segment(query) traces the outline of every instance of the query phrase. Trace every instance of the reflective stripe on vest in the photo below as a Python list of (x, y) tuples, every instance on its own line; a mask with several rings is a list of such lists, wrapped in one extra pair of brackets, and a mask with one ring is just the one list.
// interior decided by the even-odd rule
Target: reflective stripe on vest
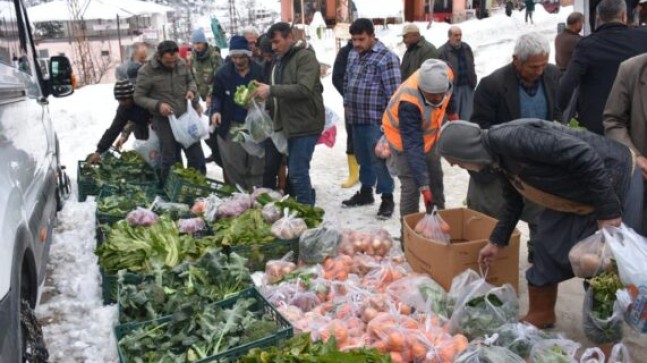
[[(418, 87), (419, 81), (419, 71), (416, 71), (398, 88), (392, 97), (383, 116), (382, 122), (385, 136), (392, 147), (401, 152), (403, 151), (402, 141), (399, 129), (399, 104), (404, 101), (411, 103), (417, 106), (422, 116), (421, 127), (423, 132), (424, 146), (425, 153), (429, 152), (436, 141), (438, 137), (439, 131), (450, 99), (450, 95), (446, 97), (440, 107), (434, 108), (426, 104), (426, 100)], [(450, 82), (454, 78), (451, 69), (449, 70)]]

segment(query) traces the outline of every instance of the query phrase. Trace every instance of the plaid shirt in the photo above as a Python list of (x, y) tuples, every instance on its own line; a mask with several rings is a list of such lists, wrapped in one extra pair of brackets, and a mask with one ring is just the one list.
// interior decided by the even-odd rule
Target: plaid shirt
[(381, 124), (383, 114), (392, 95), (401, 83), (400, 62), (396, 54), (386, 48), (384, 44), (378, 40), (370, 50), (361, 54), (355, 48), (350, 52), (344, 80), (344, 103), (346, 115), (346, 121), (350, 124)]

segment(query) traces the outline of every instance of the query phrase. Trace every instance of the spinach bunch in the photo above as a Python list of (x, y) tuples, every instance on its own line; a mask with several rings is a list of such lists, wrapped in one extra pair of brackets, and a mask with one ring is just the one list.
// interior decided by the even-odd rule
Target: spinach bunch
[(139, 206), (144, 206), (151, 202), (150, 198), (148, 198), (145, 192), (142, 189), (138, 188), (134, 191), (126, 191), (122, 194), (115, 194), (107, 196), (102, 196), (98, 199), (97, 206), (97, 211), (103, 214), (113, 216), (124, 216)]
[(134, 151), (128, 151), (121, 154), (120, 158), (109, 156), (104, 157), (101, 163), (97, 164), (88, 164), (86, 163), (81, 165), (80, 176), (81, 180), (86, 182), (92, 181), (99, 187), (106, 185), (122, 185), (130, 183), (147, 183), (155, 180), (154, 172), (150, 165)]
[(215, 242), (221, 245), (233, 246), (248, 245), (258, 245), (274, 241), (275, 239), (271, 232), (271, 226), (264, 220), (261, 209), (249, 209), (237, 217), (223, 218), (217, 220), (213, 226)]
[(248, 270), (245, 266), (247, 260), (234, 253), (228, 257), (218, 249), (211, 249), (195, 261), (186, 261), (170, 270), (159, 271), (143, 276), (142, 282), (132, 283), (120, 277), (119, 284), (119, 290), (120, 322), (144, 321), (156, 319), (182, 309), (186, 305), (200, 306), (222, 300), (244, 289), (249, 288), (253, 284)]
[(296, 212), (296, 217), (304, 220), (308, 228), (314, 228), (319, 226), (323, 220), (325, 212), (322, 208), (308, 205), (302, 204), (298, 202), (293, 198), (289, 198), (282, 201), (275, 202), (276, 207), (280, 210), (288, 209), (292, 212)]

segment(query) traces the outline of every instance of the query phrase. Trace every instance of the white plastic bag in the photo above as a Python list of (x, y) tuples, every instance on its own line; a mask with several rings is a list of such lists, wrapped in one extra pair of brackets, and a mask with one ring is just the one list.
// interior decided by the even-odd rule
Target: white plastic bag
[(618, 343), (613, 346), (608, 363), (632, 363), (628, 350), (624, 344)]
[(569, 253), (569, 258), (573, 272), (576, 277), (587, 278), (593, 277), (606, 270), (611, 267), (611, 252), (608, 246), (605, 242), (605, 234), (596, 232), (592, 235), (582, 240), (573, 246)]
[(547, 339), (549, 340), (538, 341), (533, 347), (530, 354), (530, 362), (554, 362), (577, 363), (575, 355), (580, 346), (580, 344), (567, 339)]
[(192, 107), (191, 101), (187, 101), (187, 112), (178, 117), (171, 115), (168, 117), (175, 140), (187, 148), (199, 141), (204, 137), (206, 137), (209, 133), (209, 129), (208, 125), (198, 114), (196, 110)]
[(276, 131), (271, 134), (271, 138), (276, 148), (280, 153), (284, 155), (288, 155), (288, 145), (286, 136), (284, 132), (282, 131)]
[(133, 149), (154, 169), (159, 168), (161, 159), (160, 148), (160, 143), (159, 138), (154, 130), (149, 126), (149, 136), (147, 140), (140, 140), (136, 139), (133, 144)]
[(647, 273), (645, 273), (645, 264), (647, 261), (647, 239), (638, 234), (632, 229), (622, 224), (620, 228), (605, 228), (602, 232), (616, 260), (621, 281), (626, 285), (647, 286)]
[(245, 120), (246, 127), (254, 143), (260, 143), (267, 139), (272, 134), (273, 128), (273, 123), (271, 118), (267, 112), (253, 99)]
[(254, 141), (252, 136), (244, 133), (244, 142), (240, 143), (244, 150), (250, 155), (259, 158), (265, 158), (265, 148), (264, 144)]
[(606, 362), (604, 353), (603, 352), (600, 348), (594, 347), (593, 348), (589, 348), (584, 351), (580, 358), (580, 363), (604, 363)]
[(428, 239), (446, 244), (450, 244), (451, 240), (451, 236), (449, 234), (449, 226), (437, 212), (437, 208), (435, 206), (432, 212), (425, 214), (421, 220), (415, 225), (414, 231), (423, 237)]

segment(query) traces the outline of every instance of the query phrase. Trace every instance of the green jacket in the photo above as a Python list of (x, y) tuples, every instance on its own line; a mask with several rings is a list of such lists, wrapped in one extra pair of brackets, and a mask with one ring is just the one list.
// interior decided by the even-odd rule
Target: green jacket
[(198, 105), (197, 88), (192, 76), (185, 62), (178, 58), (177, 64), (175, 68), (171, 70), (164, 68), (155, 56), (154, 58), (144, 64), (140, 69), (135, 87), (134, 98), (135, 103), (151, 112), (156, 119), (168, 119), (159, 113), (159, 103), (166, 102), (173, 108), (175, 115), (179, 116), (187, 111), (186, 93), (190, 90), (197, 96), (194, 99), (193, 105), (196, 109)]
[(424, 36), (421, 36), (419, 41), (408, 48), (403, 57), (401, 67), (401, 78), (403, 82), (412, 74), (419, 69), (423, 62), (428, 59), (438, 59), (439, 54), (435, 46), (431, 43), (425, 40)]
[(219, 52), (214, 47), (207, 44), (207, 47), (201, 56), (196, 53), (195, 50), (190, 53), (189, 63), (191, 66), (191, 71), (197, 86), (200, 97), (204, 100), (212, 94), (213, 79), (216, 72), (222, 65), (223, 61)]
[(305, 43), (299, 41), (281, 58), (276, 61), (272, 71), (270, 94), (274, 103), (274, 125), (276, 130), (283, 130), (288, 138), (312, 135), (319, 135), (323, 131), (325, 114), (323, 100), (323, 86), (320, 80), (320, 65), (313, 50), (307, 47)]

